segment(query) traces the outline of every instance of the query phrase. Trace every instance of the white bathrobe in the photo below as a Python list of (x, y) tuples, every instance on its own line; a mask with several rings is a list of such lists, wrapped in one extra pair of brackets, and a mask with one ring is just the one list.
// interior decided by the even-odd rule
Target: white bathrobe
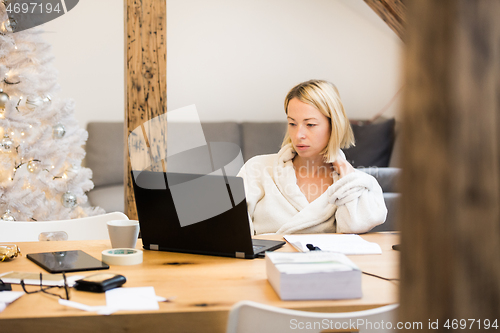
[(277, 154), (255, 156), (246, 162), (238, 174), (244, 181), (249, 216), (254, 234), (273, 233), (281, 234), (304, 233), (363, 233), (384, 222), (387, 214), (382, 189), (374, 177), (358, 170), (341, 178), (336, 177), (333, 184), (319, 197), (310, 204), (297, 185), (297, 180), (292, 160), (296, 153), (290, 144), (282, 148)]

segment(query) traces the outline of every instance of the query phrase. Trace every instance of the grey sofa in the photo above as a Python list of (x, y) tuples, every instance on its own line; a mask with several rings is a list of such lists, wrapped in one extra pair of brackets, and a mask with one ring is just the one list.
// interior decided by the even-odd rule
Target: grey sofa
[[(84, 164), (93, 170), (94, 189), (88, 192), (90, 205), (99, 206), (108, 212), (117, 211), (124, 212), (124, 187), (123, 183), (124, 175), (124, 139), (123, 130), (125, 125), (121, 122), (90, 122), (87, 127), (89, 137), (86, 146), (87, 153)], [(355, 160), (363, 160), (363, 164), (374, 160), (375, 165), (384, 165), (384, 167), (373, 166), (372, 164), (365, 164), (365, 168), (360, 169), (376, 177), (384, 192), (384, 198), (389, 211), (386, 223), (375, 228), (374, 231), (396, 230), (396, 205), (400, 194), (397, 191), (397, 179), (401, 169), (396, 167), (397, 157), (392, 153), (394, 141), (394, 123), (390, 124), (386, 123), (385, 128), (381, 125), (370, 127), (360, 124), (353, 127), (357, 143), (352, 154), (346, 151), (347, 158), (356, 167), (361, 167)], [(239, 123), (233, 122), (215, 122), (213, 123), (202, 123), (205, 136), (207, 142), (229, 142), (237, 144), (241, 149), (245, 161), (256, 155), (276, 153), (280, 148), (286, 129), (286, 123), (280, 122), (270, 122), (266, 123), (248, 122)], [(376, 135), (386, 142), (379, 143), (371, 137), (362, 138), (365, 133), (376, 131), (380, 132)], [(375, 154), (376, 156), (370, 160), (366, 160), (366, 156)], [(383, 154), (377, 152), (383, 150)], [(385, 167), (386, 164), (393, 167)], [(380, 148), (385, 145), (384, 149)]]

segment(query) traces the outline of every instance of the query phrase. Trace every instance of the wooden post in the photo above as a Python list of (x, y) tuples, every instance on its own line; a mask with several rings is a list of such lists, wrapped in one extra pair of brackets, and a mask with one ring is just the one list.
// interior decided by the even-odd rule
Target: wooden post
[(403, 39), (406, 22), (406, 8), (402, 0), (364, 0), (367, 5), (398, 35), (402, 39)]
[(130, 219), (137, 219), (137, 215), (130, 171), (131, 167), (128, 151), (128, 136), (134, 129), (148, 121), (166, 112), (166, 1), (150, 0), (125, 0), (125, 36), (126, 40), (125, 61), (126, 84), (125, 91), (125, 118), (124, 127), (125, 143), (125, 173), (124, 177), (125, 191), (125, 212)]
[(401, 265), (401, 322), (422, 322), (424, 330), (429, 331), (429, 324), (438, 320), (439, 331), (444, 331), (446, 322), (456, 329), (467, 320), (467, 331), (478, 331), (484, 328), (487, 320), (500, 322), (500, 71), (500, 2), (488, 0), (420, 0), (408, 2), (408, 17), (405, 64), (406, 87), (403, 105), (402, 126), (402, 189), (401, 222), (402, 242)]

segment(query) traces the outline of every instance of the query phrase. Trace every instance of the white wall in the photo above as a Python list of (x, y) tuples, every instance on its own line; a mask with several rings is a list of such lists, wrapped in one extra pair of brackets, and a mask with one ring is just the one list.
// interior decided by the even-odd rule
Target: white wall
[[(400, 55), (402, 43), (377, 15), (361, 0), (167, 0), (167, 108), (171, 110), (195, 103), (202, 121), (236, 120), (241, 121), (283, 120), (283, 100), (288, 90), (297, 83), (313, 78), (327, 79), (335, 83), (339, 89), (349, 116), (358, 119), (370, 118), (387, 104), (400, 88)], [(52, 44), (56, 59), (54, 64), (60, 73), (61, 96), (75, 99), (77, 104), (76, 116), (83, 127), (90, 121), (118, 121), (124, 118), (124, 41), (123, 2), (119, 0), (81, 0), (75, 8), (62, 17), (46, 24), (46, 40)], [(394, 115), (398, 105), (396, 101), (384, 115)]]
[[(223, 0), (172, 0), (167, 2), (167, 99), (169, 111), (195, 102), (202, 120), (284, 120), (283, 101), (288, 90), (297, 83), (313, 78), (327, 79), (336, 84), (342, 96), (348, 115), (353, 118), (370, 118), (387, 104), (399, 89), (399, 61), (401, 41), (362, 0), (259, 0), (245, 1)], [(387, 113), (394, 114), (394, 107)]]
[(59, 18), (44, 24), (45, 40), (52, 45), (55, 58), (54, 65), (59, 72), (59, 77), (58, 81), (61, 87), (58, 95), (62, 98), (73, 98), (76, 103), (75, 115), (83, 128), (90, 121), (123, 121), (124, 117), (124, 5), (122, 0), (80, 0), (76, 7)]

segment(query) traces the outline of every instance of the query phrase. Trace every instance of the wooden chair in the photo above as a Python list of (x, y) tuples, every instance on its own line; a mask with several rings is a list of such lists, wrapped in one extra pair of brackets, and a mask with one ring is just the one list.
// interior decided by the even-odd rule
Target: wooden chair
[(292, 310), (265, 305), (250, 301), (241, 301), (233, 306), (229, 314), (227, 329), (226, 333), (275, 333), (300, 331), (315, 332), (387, 332), (396, 331), (397, 327), (396, 316), (397, 304), (390, 305), (368, 310), (354, 312), (334, 313), (322, 313)]
[(115, 212), (106, 214), (76, 219), (65, 220), (47, 221), (28, 222), (24, 221), (0, 221), (0, 242), (21, 242), (28, 241), (51, 240), (51, 234), (58, 234), (63, 236), (63, 240), (95, 240), (108, 239), (107, 222), (113, 220), (128, 220), (127, 216), (120, 212)]

